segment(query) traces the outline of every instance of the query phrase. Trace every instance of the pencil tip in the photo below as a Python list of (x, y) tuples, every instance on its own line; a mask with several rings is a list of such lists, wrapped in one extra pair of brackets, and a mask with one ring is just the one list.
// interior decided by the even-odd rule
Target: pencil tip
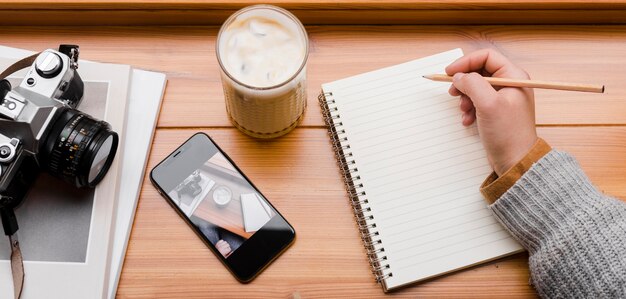
[(601, 92), (602, 93), (606, 92), (605, 91), (605, 87), (603, 84)]

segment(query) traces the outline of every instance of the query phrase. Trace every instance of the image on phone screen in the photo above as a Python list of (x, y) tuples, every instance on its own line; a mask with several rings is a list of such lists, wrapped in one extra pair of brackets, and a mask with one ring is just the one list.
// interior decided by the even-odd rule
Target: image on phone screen
[(257, 231), (267, 223), (276, 213), (263, 196), (255, 190), (225, 157), (216, 149), (210, 153), (206, 161), (186, 177), (172, 189), (168, 191), (168, 195), (180, 209), (226, 259)]

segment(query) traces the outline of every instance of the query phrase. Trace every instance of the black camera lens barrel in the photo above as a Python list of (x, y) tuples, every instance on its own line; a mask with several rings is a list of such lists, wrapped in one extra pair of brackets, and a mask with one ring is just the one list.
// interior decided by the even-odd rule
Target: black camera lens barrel
[[(114, 159), (119, 141), (118, 135), (112, 131), (110, 125), (103, 121), (99, 121), (75, 109), (68, 109), (63, 112), (53, 125), (42, 150), (42, 167), (52, 174), (78, 187), (94, 187), (104, 178)], [(94, 176), (92, 169), (95, 162), (99, 168)], [(97, 163), (96, 159), (103, 159), (101, 163)], [(107, 152), (100, 153), (101, 149)]]
[(3, 80), (0, 80), (0, 102), (2, 102), (7, 93), (10, 91), (12, 87), (9, 81), (5, 79), (1, 79)]

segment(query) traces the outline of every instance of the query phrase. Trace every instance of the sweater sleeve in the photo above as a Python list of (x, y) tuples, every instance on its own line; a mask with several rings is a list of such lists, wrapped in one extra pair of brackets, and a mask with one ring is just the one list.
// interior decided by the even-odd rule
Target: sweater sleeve
[(593, 186), (573, 157), (563, 152), (552, 150), (535, 164), (490, 207), (496, 217), (529, 252), (529, 263), (532, 283), (542, 298), (626, 298), (626, 203), (604, 195)]

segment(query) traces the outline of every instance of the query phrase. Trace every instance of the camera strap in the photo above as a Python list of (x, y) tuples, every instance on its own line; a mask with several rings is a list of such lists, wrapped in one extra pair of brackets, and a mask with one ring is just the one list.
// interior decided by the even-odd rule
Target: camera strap
[[(11, 248), (11, 266), (14, 290), (14, 298), (16, 299), (20, 298), (22, 291), (24, 280), (24, 274), (23, 259), (16, 231), (13, 234), (8, 236)], [(40, 53), (37, 53), (24, 58), (16, 62), (10, 66), (0, 74), (0, 80), (4, 79), (10, 75), (20, 70), (31, 66)], [(8, 211), (12, 214), (0, 213), (0, 217), (14, 217), (13, 211)], [(3, 218), (3, 225), (5, 220), (9, 221)]]
[(23, 260), (21, 251), (19, 246), (19, 242), (16, 234), (9, 236), (9, 239), (11, 247), (11, 267), (13, 280), (14, 292), (14, 298), (16, 299), (20, 298), (23, 286), (24, 279), (24, 275)]
[(20, 70), (28, 67), (31, 66), (41, 52), (40, 52), (24, 58), (16, 62), (10, 66), (0, 74), (0, 80), (4, 79), (10, 75)]

